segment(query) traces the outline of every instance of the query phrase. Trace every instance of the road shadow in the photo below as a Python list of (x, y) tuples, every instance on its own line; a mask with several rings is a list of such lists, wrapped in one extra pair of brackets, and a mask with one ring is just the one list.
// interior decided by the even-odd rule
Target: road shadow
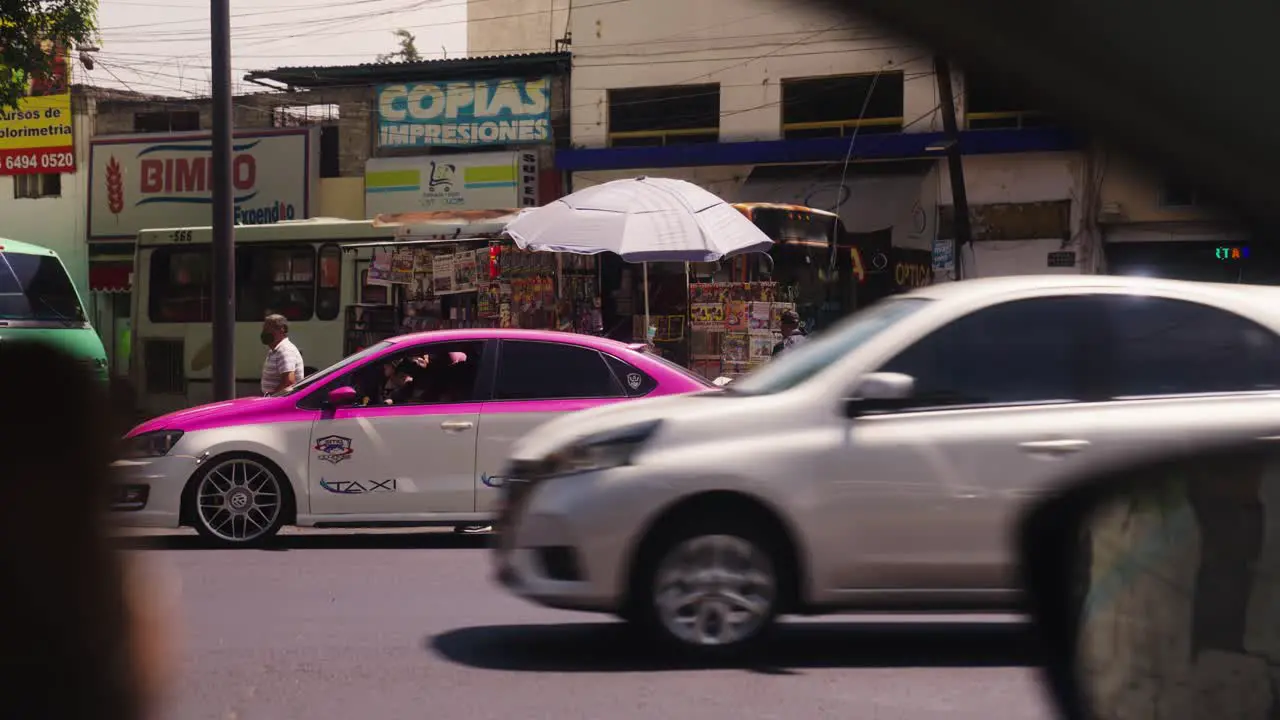
[(1014, 667), (1038, 665), (1039, 657), (1028, 625), (1015, 622), (897, 622), (783, 623), (767, 644), (749, 660), (711, 666), (673, 659), (639, 638), (622, 622), (542, 625), (514, 625), (461, 628), (426, 639), (426, 648), (452, 662), (480, 669), (537, 672), (623, 672), (739, 668), (767, 674), (788, 674), (794, 669), (840, 667)]
[[(467, 535), (444, 532), (410, 533), (285, 535), (276, 537), (268, 544), (259, 548), (236, 549), (278, 552), (296, 550), (372, 549), (483, 549), (489, 547), (492, 535)], [(118, 536), (115, 540), (123, 550), (212, 550), (227, 549), (197, 535)]]

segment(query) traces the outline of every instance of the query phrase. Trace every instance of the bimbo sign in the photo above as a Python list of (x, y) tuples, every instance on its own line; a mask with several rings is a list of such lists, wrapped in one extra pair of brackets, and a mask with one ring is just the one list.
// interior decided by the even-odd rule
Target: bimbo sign
[(530, 80), (506, 79), (385, 85), (378, 88), (377, 101), (378, 123), (378, 146), (383, 147), (465, 146), (548, 143), (552, 140), (550, 109), (551, 81), (550, 77)]
[[(186, 134), (158, 137), (153, 135), (95, 139), (92, 144), (89, 218), (90, 238), (98, 239), (133, 237), (142, 229), (207, 225), (211, 224), (213, 172), (209, 135)], [(267, 224), (308, 217), (317, 178), (317, 146), (312, 129), (237, 134), (233, 143), (232, 179), (236, 225)]]

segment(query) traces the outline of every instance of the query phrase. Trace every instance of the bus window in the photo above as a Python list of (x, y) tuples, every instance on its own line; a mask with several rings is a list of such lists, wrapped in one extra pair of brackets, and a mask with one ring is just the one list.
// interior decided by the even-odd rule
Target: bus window
[(85, 322), (85, 317), (72, 283), (58, 258), (45, 255), (0, 252), (0, 319), (11, 321), (38, 321)]
[(255, 246), (243, 245), (237, 248), (237, 262), (236, 281), (237, 289), (236, 308), (237, 322), (261, 321), (268, 314), (279, 314), (291, 321), (303, 321), (312, 319), (316, 295), (316, 252), (312, 245)]
[(326, 321), (335, 319), (339, 316), (341, 308), (341, 278), (342, 252), (340, 247), (335, 244), (326, 244), (321, 247), (319, 253), (319, 280), (316, 293), (316, 315), (317, 319)]
[(211, 259), (209, 250), (166, 248), (155, 249), (150, 261), (148, 309), (151, 323), (199, 323), (211, 321)]

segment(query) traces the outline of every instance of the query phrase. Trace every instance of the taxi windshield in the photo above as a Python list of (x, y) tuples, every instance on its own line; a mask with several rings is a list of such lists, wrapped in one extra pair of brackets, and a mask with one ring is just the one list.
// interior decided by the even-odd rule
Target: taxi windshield
[(382, 341), (357, 352), (312, 375), (308, 376), (288, 389), (275, 393), (272, 397), (283, 397), (307, 390), (315, 384), (345, 369), (350, 366), (379, 353), (392, 344), (390, 341)]

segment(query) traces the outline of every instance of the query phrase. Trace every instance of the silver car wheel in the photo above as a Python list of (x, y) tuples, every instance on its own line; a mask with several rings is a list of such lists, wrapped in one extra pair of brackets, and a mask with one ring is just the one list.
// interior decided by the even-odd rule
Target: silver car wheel
[(659, 619), (666, 631), (682, 642), (697, 646), (716, 646), (731, 645), (749, 639), (759, 632), (772, 616), (778, 585), (776, 573), (770, 555), (746, 539), (729, 535), (709, 535), (691, 538), (675, 546), (660, 562), (654, 584), (654, 601)]
[(244, 457), (224, 461), (209, 469), (200, 481), (196, 491), (196, 509), (200, 521), (208, 531), (220, 540), (235, 543), (253, 542), (273, 530), (282, 511), (283, 499), (279, 481), (273, 472), (259, 462)]

